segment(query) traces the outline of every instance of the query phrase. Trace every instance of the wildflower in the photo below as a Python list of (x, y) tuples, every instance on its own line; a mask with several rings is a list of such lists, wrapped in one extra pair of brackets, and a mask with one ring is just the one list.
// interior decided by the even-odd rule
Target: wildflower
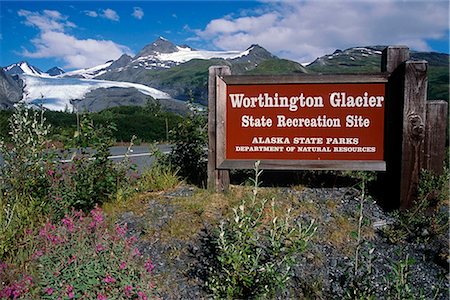
[(126, 239), (126, 246), (129, 247), (134, 244), (137, 240), (136, 236), (131, 236), (130, 238)]
[(136, 247), (133, 251), (132, 256), (141, 256), (140, 250), (137, 248)]
[(127, 224), (124, 224), (124, 226), (116, 225), (116, 231), (119, 236), (124, 237), (126, 233), (127, 229)]
[(47, 172), (49, 176), (52, 176), (52, 178), (55, 173), (55, 171), (53, 170), (48, 170), (48, 172)]
[(72, 219), (66, 215), (61, 221), (70, 233), (72, 233), (74, 228), (74, 224), (73, 219)]
[(48, 295), (52, 295), (54, 291), (54, 289), (50, 287), (48, 287), (45, 289), (45, 293)]
[(74, 286), (68, 285), (67, 288), (67, 294), (69, 299), (70, 299), (74, 298), (73, 287)]
[(110, 283), (114, 283), (116, 281), (115, 278), (112, 277), (108, 274), (103, 280), (104, 282), (108, 284)]
[(69, 257), (68, 261), (68, 265), (69, 265), (77, 259), (77, 257), (75, 255), (71, 255), (73, 256)]
[(97, 295), (97, 300), (107, 300), (107, 297), (100, 293)]
[(151, 260), (152, 259), (148, 259), (144, 265), (144, 266), (146, 269), (148, 273), (152, 272), (152, 271), (154, 268), (154, 266)]
[(104, 220), (102, 210), (97, 206), (91, 211), (92, 221), (89, 226), (91, 227), (89, 228), (96, 228), (97, 226), (102, 224)]
[(138, 295), (139, 299), (144, 300), (148, 300), (147, 294), (146, 296), (145, 293), (141, 291), (138, 291)]
[(98, 253), (106, 249), (104, 247), (102, 244), (97, 244), (96, 247), (96, 252)]
[(124, 261), (120, 263), (119, 268), (121, 270), (125, 269), (127, 265), (128, 264)]
[(124, 289), (124, 293), (127, 298), (131, 297), (131, 293), (133, 289), (133, 287), (129, 285), (126, 285)]

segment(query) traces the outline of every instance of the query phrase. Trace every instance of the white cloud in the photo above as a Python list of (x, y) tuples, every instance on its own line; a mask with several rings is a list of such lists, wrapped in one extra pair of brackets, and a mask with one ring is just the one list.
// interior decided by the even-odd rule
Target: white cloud
[(62, 15), (57, 11), (49, 10), (45, 10), (41, 13), (37, 12), (33, 12), (26, 10), (22, 9), (18, 11), (18, 15), (25, 18), (25, 25), (36, 27), (42, 31), (64, 31), (65, 28), (70, 27), (77, 27), (74, 23), (67, 21), (68, 18)]
[(108, 8), (104, 10), (103, 9), (100, 15), (101, 17), (114, 21), (119, 21), (120, 19), (120, 18), (116, 11), (113, 10), (109, 8)]
[(133, 10), (132, 16), (139, 20), (141, 20), (144, 16), (144, 12), (142, 8), (138, 7), (134, 7)]
[(88, 10), (84, 11), (87, 16), (96, 18), (97, 16), (98, 18), (98, 13), (94, 11), (93, 11)]
[(28, 57), (37, 58), (44, 58), (53, 57), (62, 58), (66, 63), (65, 68), (85, 68), (90, 67), (104, 63), (109, 60), (118, 58), (124, 53), (132, 55), (132, 51), (127, 47), (120, 45), (108, 40), (82, 39), (78, 39), (71, 35), (62, 32), (51, 31), (47, 32), (43, 32), (39, 37), (32, 40), (33, 45), (35, 46), (36, 50), (32, 52), (24, 50), (23, 55)]
[(73, 28), (77, 25), (67, 21), (68, 17), (61, 15), (58, 11), (29, 12), (31, 11), (19, 10), (18, 15), (25, 18), (25, 24), (40, 29), (40, 33), (31, 42), (35, 49), (32, 51), (24, 48), (22, 53), (25, 57), (40, 58), (56, 58), (62, 60), (66, 64), (63, 68), (86, 68), (105, 63), (106, 61), (119, 58), (124, 53), (132, 55), (132, 51), (128, 47), (121, 45), (109, 40), (83, 39), (78, 39), (73, 35), (65, 32), (65, 28)]
[(449, 9), (447, 1), (425, 1), (367, 0), (365, 1), (305, 1), (267, 2), (262, 8), (252, 15), (247, 15), (236, 17), (227, 16), (223, 18), (213, 20), (202, 30), (196, 30), (197, 37), (214, 44), (216, 48), (227, 49), (242, 49), (247, 47), (251, 44), (257, 43), (278, 55), (302, 62), (309, 62), (322, 55), (333, 52), (337, 48), (343, 49), (354, 46), (398, 44), (405, 44), (414, 49), (421, 50), (431, 50), (426, 40), (443, 38), (448, 33)]

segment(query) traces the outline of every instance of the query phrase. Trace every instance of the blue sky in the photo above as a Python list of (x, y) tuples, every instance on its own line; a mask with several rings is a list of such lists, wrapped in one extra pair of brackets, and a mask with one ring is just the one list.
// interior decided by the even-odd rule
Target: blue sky
[(94, 66), (118, 57), (124, 53), (133, 55), (161, 35), (177, 44), (187, 44), (194, 48), (208, 50), (244, 50), (252, 44), (259, 44), (278, 56), (304, 63), (313, 61), (316, 57), (331, 53), (336, 49), (343, 49), (356, 46), (398, 44), (408, 45), (411, 49), (449, 53), (449, 3), (445, 0), (418, 1), (414, 0), (342, 0), (297, 1), (88, 1), (0, 1), (1, 24), (0, 29), (0, 65), (5, 66), (24, 59), (45, 71), (50, 67), (59, 66), (67, 70)]

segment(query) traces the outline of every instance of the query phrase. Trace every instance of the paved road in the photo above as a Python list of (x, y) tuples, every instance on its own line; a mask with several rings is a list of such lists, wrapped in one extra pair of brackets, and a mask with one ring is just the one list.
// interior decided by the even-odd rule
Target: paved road
[[(148, 168), (153, 163), (154, 159), (151, 155), (149, 145), (136, 145), (131, 148), (131, 151), (128, 156), (132, 164), (135, 164), (139, 173), (146, 168)], [(115, 146), (110, 149), (110, 154), (109, 158), (115, 162), (119, 162), (123, 160), (128, 147), (124, 146)], [(157, 146), (160, 151), (164, 153), (170, 153), (171, 149), (171, 146), (166, 144), (162, 144)], [(66, 155), (61, 158), (61, 162), (66, 162), (70, 160), (70, 155)], [(4, 162), (0, 153), (0, 165)]]

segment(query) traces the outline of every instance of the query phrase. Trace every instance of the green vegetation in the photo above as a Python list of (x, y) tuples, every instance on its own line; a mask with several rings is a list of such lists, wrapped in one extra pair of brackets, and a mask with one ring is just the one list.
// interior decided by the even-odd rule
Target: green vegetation
[(415, 206), (410, 209), (403, 211), (396, 211), (392, 214), (395, 218), (395, 222), (384, 229), (384, 233), (391, 243), (399, 243), (407, 241), (417, 241), (428, 242), (431, 238), (445, 233), (449, 231), (448, 215), (444, 208), (448, 206), (449, 192), (449, 172), (447, 168), (443, 175), (437, 176), (426, 170), (422, 170), (419, 187), (419, 196)]
[(179, 171), (179, 175), (187, 180), (188, 182), (196, 184), (200, 186), (205, 186), (206, 180), (207, 150), (207, 123), (206, 116), (201, 112), (196, 112), (195, 110), (185, 117), (172, 132), (173, 140), (173, 146), (171, 155), (167, 157), (167, 163), (176, 167)]
[(295, 264), (295, 256), (304, 251), (315, 232), (314, 220), (306, 228), (299, 222), (295, 223), (291, 218), (289, 209), (283, 216), (276, 213), (275, 200), (272, 198), (270, 213), (267, 212), (267, 199), (258, 199), (259, 178), (261, 174), (259, 167), (259, 161), (255, 165), (255, 173), (253, 191), (249, 198), (243, 198), (239, 206), (233, 208), (233, 217), (220, 225), (218, 234), (215, 240), (217, 255), (214, 259), (212, 271), (209, 278), (208, 286), (218, 299), (241, 299), (273, 297), (276, 291), (283, 288), (292, 275), (291, 269)]
[[(169, 134), (183, 118), (183, 117), (174, 113), (163, 111), (156, 101), (149, 100), (148, 104), (144, 107), (134, 106), (125, 106), (110, 108), (99, 112), (82, 114), (93, 120), (96, 125), (106, 127), (115, 123), (115, 129), (111, 133), (111, 137), (117, 142), (129, 142), (133, 136), (137, 136), (139, 141), (144, 142), (166, 141), (171, 138)], [(51, 111), (45, 111), (44, 116), (51, 126), (50, 137), (51, 140), (65, 143), (71, 139), (77, 129), (77, 116), (75, 113)], [(9, 141), (9, 119), (14, 112), (11, 110), (0, 110), (0, 138)]]
[(257, 65), (257, 67), (253, 69), (243, 73), (243, 74), (248, 75), (279, 75), (297, 73), (306, 73), (308, 72), (305, 67), (298, 63), (289, 60), (283, 59), (269, 59), (263, 61)]

